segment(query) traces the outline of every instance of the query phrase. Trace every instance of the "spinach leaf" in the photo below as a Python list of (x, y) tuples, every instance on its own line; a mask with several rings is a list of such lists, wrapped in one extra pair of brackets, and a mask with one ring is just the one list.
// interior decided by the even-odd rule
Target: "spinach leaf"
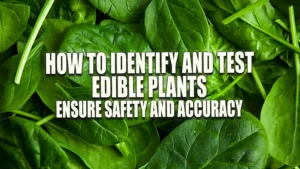
[(299, 150), (300, 152), (300, 139), (299, 134), (300, 128), (298, 124), (300, 119), (298, 118), (300, 103), (296, 101), (299, 96), (296, 92), (300, 85), (296, 83), (296, 78), (294, 68), (293, 71), (286, 74), (280, 77), (274, 84), (269, 94), (266, 99), (261, 112), (261, 121), (265, 128), (268, 134), (269, 146), (269, 152), (271, 156), (280, 161), (286, 164), (293, 166), (299, 165), (300, 163)]
[[(147, 42), (140, 34), (132, 33), (118, 25), (112, 25), (98, 26), (86, 25), (83, 24), (79, 25), (74, 25), (67, 31), (60, 47), (60, 51), (65, 52), (81, 52), (85, 53), (90, 52), (104, 52), (107, 57), (107, 75), (111, 74), (110, 73), (110, 52), (147, 52), (152, 51)], [(89, 73), (88, 66), (88, 60), (84, 58), (84, 67), (82, 75), (78, 76), (74, 75), (68, 75), (68, 78), (82, 86), (91, 87), (92, 78)]]
[[(63, 98), (70, 100), (74, 100), (72, 99), (79, 100), (93, 100), (92, 95), (92, 89), (91, 87), (79, 86), (74, 87), (72, 86), (68, 86), (64, 84), (59, 81), (54, 85), (58, 86), (57, 85), (61, 86), (65, 93), (61, 93), (65, 96)], [(66, 92), (67, 94), (69, 96), (66, 96)]]
[(267, 137), (263, 127), (257, 119), (247, 112), (243, 112), (241, 119), (219, 120), (215, 120), (211, 119), (207, 120), (195, 120), (197, 119), (187, 120), (169, 134), (160, 145), (154, 156), (152, 158), (147, 165), (146, 169), (154, 169), (167, 168), (178, 169), (191, 168), (189, 169), (218, 168), (228, 169), (237, 168), (252, 168), (259, 169), (264, 168), (268, 157), (267, 144)]
[[(107, 53), (121, 51), (150, 51), (151, 49), (141, 35), (134, 34), (114, 25), (102, 26), (104, 27), (87, 25), (77, 25), (70, 27), (66, 33), (60, 48), (63, 52), (103, 52)], [(127, 137), (127, 126), (123, 120), (67, 120), (67, 122), (72, 131), (84, 139), (94, 144), (103, 145), (111, 145), (123, 140)], [(57, 89), (52, 89), (57, 80), (64, 80), (63, 77), (54, 78), (52, 75), (51, 77), (45, 77), (44, 83), (48, 83), (39, 86), (38, 92), (45, 104), (53, 111), (55, 111), (55, 101), (60, 98), (64, 98), (61, 93), (57, 92)], [(79, 76), (68, 76), (68, 78), (81, 85), (87, 89), (91, 87), (91, 77), (88, 72), (88, 66), (86, 66), (83, 75)], [(103, 132), (106, 137), (102, 137)], [(90, 137), (91, 135), (95, 135), (95, 137)], [(69, 85), (61, 81), (67, 86)], [(102, 131), (97, 133), (96, 131)], [(87, 59), (85, 63), (87, 64)]]
[[(274, 59), (276, 60), (264, 61), (258, 61), (254, 63), (253, 62), (253, 66), (256, 70), (258, 75), (266, 90), (269, 91), (271, 88), (274, 82), (280, 77), (288, 72), (290, 68), (284, 63), (278, 59), (279, 60)], [(246, 74), (237, 84), (239, 87), (249, 93), (257, 94), (260, 93), (260, 92), (256, 84), (252, 74)], [(237, 76), (231, 76), (234, 78)]]
[(117, 21), (109, 19), (105, 19), (107, 20), (102, 20), (100, 24), (100, 26), (111, 25), (117, 25), (124, 28), (130, 32), (134, 33), (138, 33), (144, 35), (145, 35), (145, 31), (144, 24), (142, 23), (121, 23)]
[(76, 24), (83, 23), (88, 23), (95, 24), (96, 20), (96, 9), (89, 1), (85, 0), (61, 0), (62, 4), (68, 11), (70, 18), (71, 21)]
[[(62, 76), (54, 75), (56, 76), (47, 76), (45, 73), (45, 69), (43, 69), (42, 74), (41, 80), (39, 85), (36, 91), (38, 94), (40, 98), (46, 106), (54, 112), (56, 111), (56, 100), (60, 100), (63, 98), (63, 94), (59, 91), (55, 85), (56, 82), (58, 81), (65, 84), (69, 84), (69, 82)], [(44, 65), (41, 66), (45, 67)], [(43, 63), (45, 63), (44, 61)]]
[(222, 35), (234, 43), (241, 48), (245, 50), (251, 50), (256, 52), (255, 55), (258, 60), (270, 60), (274, 58), (282, 52), (288, 49), (267, 35), (256, 29), (255, 27), (257, 27), (268, 32), (281, 39), (284, 39), (283, 34), (283, 30), (275, 22), (276, 19), (281, 19), (282, 16), (269, 2), (264, 5), (260, 6), (256, 8), (252, 11), (246, 14), (240, 18), (226, 25), (222, 23), (222, 20), (251, 4), (259, 0), (249, 1), (251, 0), (235, 0), (231, 1), (213, 0), (202, 0), (203, 7), (207, 15), (218, 30)]
[[(163, 51), (167, 52), (174, 51), (180, 52), (191, 51), (209, 51), (209, 43), (210, 33), (208, 24), (207, 19), (200, 3), (198, 0), (184, 1), (176, 0), (152, 0), (146, 10), (145, 17), (145, 24), (146, 36), (152, 48), (156, 51)], [(177, 59), (180, 65), (182, 62), (182, 56)]]
[[(128, 130), (126, 123), (122, 120), (92, 120), (94, 119), (87, 120), (81, 119), (83, 120), (77, 120), (64, 120), (67, 124), (66, 127), (68, 127), (70, 131), (74, 132), (76, 134), (84, 140), (85, 140), (92, 144), (103, 145), (112, 145), (120, 141), (125, 140), (127, 136)], [(42, 79), (37, 91), (37, 92), (43, 102), (48, 107), (54, 112), (56, 111), (56, 100), (63, 100), (67, 98), (55, 85), (55, 83), (59, 82), (64, 85), (70, 86), (67, 80), (62, 76), (46, 76), (44, 71), (43, 74)]]
[(128, 142), (125, 142), (126, 150), (128, 154), (126, 156), (122, 156), (114, 147), (100, 146), (88, 143), (79, 137), (62, 128), (55, 126), (51, 125), (51, 126), (47, 125), (47, 128), (50, 135), (60, 146), (71, 151), (81, 158), (86, 165), (90, 168), (101, 169), (101, 168), (114, 169), (133, 169), (136, 165), (134, 149), (132, 147)]
[(219, 71), (219, 61), (216, 55), (217, 52), (220, 51), (225, 51), (223, 52), (230, 51), (235, 51), (235, 46), (222, 36), (220, 35), (212, 24), (213, 23), (209, 22), (210, 34), (211, 38), (210, 39), (209, 46), (210, 50), (214, 55), (214, 70), (212, 74), (207, 75), (207, 80), (206, 85), (208, 93), (209, 94), (220, 87), (225, 83), (229, 76), (225, 73), (226, 74), (220, 74)]
[(151, 0), (109, 0), (111, 1), (103, 0), (89, 0), (96, 8), (105, 14), (106, 14), (112, 18), (121, 22), (133, 22), (137, 21), (143, 17), (144, 13), (145, 10), (150, 1)]
[[(64, 120), (65, 124), (64, 128), (68, 128), (70, 132), (71, 132), (82, 138), (84, 140), (92, 144), (101, 145), (107, 145), (105, 146), (113, 145), (117, 143), (126, 139), (128, 134), (128, 128), (125, 121), (120, 119), (121, 120), (117, 120), (111, 119), (112, 120), (100, 119), (74, 119), (72, 120)], [(45, 104), (54, 112), (56, 111), (55, 105), (57, 100), (71, 100), (54, 85), (59, 81), (61, 85), (68, 85), (65, 78), (61, 76), (45, 76), (44, 82), (40, 83), (45, 85), (40, 86), (37, 91), (39, 95)], [(77, 93), (82, 91), (78, 90), (74, 90), (70, 87), (63, 86), (64, 90), (73, 92)], [(68, 95), (72, 95), (69, 92)], [(88, 100), (92, 100), (90, 97)]]
[(274, 84), (275, 81), (280, 77), (286, 74), (290, 69), (290, 67), (286, 64), (278, 60), (270, 60), (272, 61), (260, 62), (256, 62), (253, 64), (255, 68), (256, 69), (260, 79), (263, 83), (270, 84)]
[(0, 108), (0, 112), (5, 112), (18, 109), (22, 107), (29, 99), (33, 94), (37, 88), (41, 79), (40, 54), (43, 47), (43, 43), (38, 43), (35, 47), (30, 53), (28, 60), (25, 66), (24, 74), (21, 80), (21, 85), (17, 85), (14, 83), (14, 79), (18, 64), (20, 59), (20, 55), (13, 56), (4, 62), (0, 67), (0, 103), (1, 101)]
[(67, 168), (67, 164), (68, 158), (64, 152), (55, 142), (49, 135), (38, 126), (32, 122), (22, 118), (16, 117), (11, 117), (4, 120), (0, 121), (0, 158), (1, 168), (19, 169), (20, 168), (60, 168), (62, 169)]
[(58, 19), (48, 19), (44, 21), (41, 31), (41, 38), (40, 36), (41, 41), (43, 41), (47, 50), (47, 52), (56, 52), (59, 48), (59, 46), (61, 42), (65, 31), (72, 25), (73, 25), (72, 22), (66, 20)]
[(110, 146), (118, 143), (125, 140), (127, 138), (128, 132), (128, 128), (124, 120), (120, 119), (121, 120), (109, 119), (91, 120), (81, 119), (78, 119), (74, 120), (65, 120), (68, 125), (69, 131), (70, 131), (75, 134), (79, 137), (92, 144), (103, 146)]
[[(49, 76), (46, 75), (45, 67), (46, 59), (44, 56), (42, 59), (42, 72), (41, 82), (39, 86), (36, 90), (39, 96), (46, 106), (50, 108), (54, 113), (55, 109), (56, 101), (62, 98), (63, 96), (56, 87), (55, 84), (58, 81), (64, 84), (69, 85), (69, 82), (62, 76), (57, 75)], [(56, 52), (59, 50), (59, 46), (65, 31), (66, 31), (68, 27), (72, 25), (69, 21), (56, 19), (47, 19), (44, 23), (42, 29), (41, 37), (40, 38), (45, 44), (47, 52)]]
[(81, 159), (80, 157), (70, 151), (66, 149), (64, 149), (64, 150), (67, 155), (69, 160), (68, 163), (68, 167), (72, 169), (89, 169)]
[(5, 51), (15, 43), (20, 37), (25, 30), (26, 28), (30, 12), (30, 11), (29, 7), (25, 5), (15, 4), (0, 2), (0, 53), (4, 52)]
[(155, 152), (160, 142), (159, 137), (157, 130), (155, 126), (152, 122), (149, 122), (141, 124), (132, 126), (129, 127), (128, 139), (129, 142), (134, 148), (136, 155), (137, 167), (140, 167), (147, 163), (151, 158)]

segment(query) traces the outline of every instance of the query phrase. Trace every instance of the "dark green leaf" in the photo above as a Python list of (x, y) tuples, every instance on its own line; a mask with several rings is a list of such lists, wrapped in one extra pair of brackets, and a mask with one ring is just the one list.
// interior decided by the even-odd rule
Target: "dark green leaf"
[(81, 159), (80, 157), (68, 150), (64, 149), (64, 150), (67, 155), (69, 160), (68, 163), (68, 167), (72, 169), (89, 169)]
[(286, 74), (280, 77), (274, 84), (263, 106), (261, 116), (261, 121), (265, 128), (268, 134), (269, 144), (269, 153), (276, 159), (286, 164), (291, 166), (295, 166), (300, 164), (300, 134), (299, 118), (300, 109), (299, 111), (300, 104), (295, 101), (299, 99), (299, 94), (296, 93), (296, 89), (300, 87), (300, 84), (297, 84), (295, 76), (294, 69), (293, 71)]
[(72, 22), (66, 20), (58, 19), (48, 19), (44, 21), (42, 28), (42, 34), (40, 38), (44, 43), (47, 50), (47, 52), (56, 52), (59, 48), (59, 46), (62, 40), (65, 30), (72, 25)]
[(116, 25), (120, 26), (124, 28), (130, 32), (134, 33), (138, 33), (144, 35), (145, 35), (145, 31), (144, 24), (142, 23), (121, 23), (117, 21), (109, 19), (107, 19), (102, 21), (101, 21), (100, 25), (102, 26), (109, 25)]
[(74, 153), (81, 158), (86, 165), (90, 168), (97, 169), (134, 169), (136, 165), (135, 159), (135, 155), (134, 150), (128, 142), (125, 143), (127, 150), (129, 154), (125, 158), (113, 147), (104, 147), (91, 144), (83, 140), (79, 137), (67, 131), (62, 128), (48, 126), (47, 128), (52, 138), (62, 147), (69, 150)]
[(220, 168), (224, 169), (241, 168), (260, 169), (264, 168), (268, 157), (267, 144), (267, 139), (266, 134), (262, 126), (258, 120), (247, 112), (243, 112), (241, 119), (219, 120), (197, 120), (195, 119), (186, 121), (170, 133), (161, 144), (153, 157), (149, 162), (146, 168), (151, 169), (171, 168), (174, 169), (183, 169), (187, 168), (192, 169), (211, 169)]
[[(208, 24), (207, 19), (201, 6), (200, 2), (197, 0), (184, 1), (176, 0), (152, 0), (147, 8), (145, 16), (145, 22), (146, 36), (152, 48), (156, 51), (162, 51), (166, 52), (175, 51), (179, 52), (192, 51), (209, 51), (209, 45), (210, 33)], [(179, 64), (182, 63), (182, 57), (179, 57), (178, 60)]]
[(1, 101), (0, 108), (0, 112), (5, 112), (18, 109), (22, 107), (33, 94), (37, 88), (41, 79), (41, 70), (40, 57), (40, 53), (43, 47), (43, 43), (39, 43), (30, 53), (29, 58), (26, 63), (20, 85), (16, 85), (14, 82), (15, 75), (17, 70), (17, 66), (20, 60), (20, 55), (13, 56), (4, 62), (0, 67), (0, 103)]
[(269, 36), (254, 28), (254, 26), (266, 31), (281, 39), (284, 39), (282, 30), (280, 26), (275, 23), (275, 19), (281, 19), (282, 17), (274, 7), (268, 2), (264, 5), (258, 7), (242, 16), (241, 19), (238, 19), (226, 25), (222, 23), (222, 20), (251, 4), (259, 0), (252, 1), (248, 0), (235, 0), (231, 1), (215, 0), (202, 0), (203, 7), (207, 15), (211, 20), (221, 34), (241, 48), (245, 50), (250, 50), (255, 51), (255, 57), (260, 60), (270, 60), (274, 58), (282, 52), (287, 48), (280, 44)]
[(112, 18), (121, 22), (134, 22), (140, 19), (144, 15), (145, 9), (149, 3), (151, 1), (149, 0), (109, 0), (111, 1), (103, 0), (89, 0), (96, 8), (105, 14), (106, 14)]
[(222, 36), (218, 33), (214, 26), (209, 22), (210, 34), (211, 36), (209, 46), (210, 50), (214, 55), (214, 70), (212, 74), (207, 75), (207, 81), (206, 86), (209, 94), (220, 87), (225, 83), (228, 78), (228, 75), (226, 74), (222, 74), (218, 73), (219, 71), (219, 60), (216, 55), (216, 53), (220, 51), (224, 52), (235, 51), (235, 46)]
[(10, 118), (0, 121), (0, 158), (1, 168), (14, 169), (29, 168), (56, 168), (63, 169), (67, 167), (68, 158), (62, 149), (54, 142), (49, 135), (38, 126), (32, 122), (18, 117), (10, 117)]
[(155, 152), (160, 142), (158, 133), (156, 128), (152, 122), (148, 122), (142, 124), (131, 126), (129, 128), (128, 138), (127, 138), (131, 145), (133, 146), (136, 153), (137, 163), (137, 167), (140, 167), (144, 165), (148, 162)]
[[(75, 25), (70, 28), (65, 35), (64, 39), (59, 49), (64, 52), (85, 52), (83, 53), (92, 52), (104, 52), (107, 57), (107, 74), (110, 74), (110, 52), (147, 52), (151, 51), (151, 49), (146, 41), (140, 34), (132, 33), (118, 25), (93, 26), (89, 25)], [(79, 76), (70, 75), (67, 77), (79, 84), (83, 86), (91, 87), (92, 78), (89, 73), (88, 66), (88, 59), (84, 59), (84, 65), (83, 74)]]
[(295, 14), (296, 18), (300, 19), (300, 2), (297, 0), (271, 0), (271, 3), (282, 12), (287, 15), (288, 15), (288, 7), (291, 5), (293, 5), (295, 9)]
[(29, 7), (29, 6), (17, 4), (12, 4), (8, 3), (0, 2), (0, 53), (4, 52), (18, 40), (26, 28), (30, 12)]

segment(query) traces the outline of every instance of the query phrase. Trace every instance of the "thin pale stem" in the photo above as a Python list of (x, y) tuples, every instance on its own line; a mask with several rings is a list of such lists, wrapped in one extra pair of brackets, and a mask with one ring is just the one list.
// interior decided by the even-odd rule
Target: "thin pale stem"
[(263, 98), (266, 99), (267, 95), (262, 83), (254, 66), (252, 68), (252, 74), (258, 88)]
[(285, 30), (289, 32), (290, 32), (288, 25), (280, 19), (277, 19), (275, 22)]
[(52, 114), (42, 119), (35, 123), (39, 126), (40, 126), (50, 121), (56, 117), (55, 114)]
[(10, 111), (10, 112), (15, 114), (18, 115), (29, 118), (35, 120), (40, 120), (42, 119), (38, 116), (36, 116), (27, 112), (22, 111), (18, 110), (12, 110), (14, 111)]
[(213, 95), (207, 97), (206, 100), (213, 100), (218, 98), (225, 94), (227, 92), (235, 85), (243, 78), (246, 73), (247, 75), (247, 71), (244, 72), (244, 73), (240, 75), (232, 82), (221, 91)]
[(33, 29), (31, 34), (25, 47), (16, 73), (15, 79), (14, 81), (16, 85), (20, 84), (21, 78), (27, 61), (28, 57), (33, 45), (36, 38), (43, 23), (53, 4), (55, 0), (47, 0), (43, 7), (39, 16)]
[(261, 0), (259, 1), (258, 1), (244, 8), (228, 17), (222, 21), (225, 25), (230, 23), (235, 20), (243, 16), (247, 13), (264, 4), (268, 2), (270, 0)]

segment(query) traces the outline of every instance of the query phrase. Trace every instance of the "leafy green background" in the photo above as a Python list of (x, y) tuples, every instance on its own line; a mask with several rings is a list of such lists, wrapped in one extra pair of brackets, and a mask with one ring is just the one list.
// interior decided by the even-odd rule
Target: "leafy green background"
[[(299, 49), (291, 45), (292, 41), (300, 42), (299, 7), (300, 3), (296, 0), (274, 0), (268, 1), (243, 14), (228, 24), (224, 24), (223, 20), (241, 10), (254, 4), (260, 0), (191, 0), (187, 1), (171, 0), (55, 0), (39, 32), (27, 59), (20, 83), (16, 85), (14, 80), (22, 54), (27, 50), (26, 45), (33, 32), (46, 0), (0, 0), (0, 169), (34, 168), (107, 169), (161, 169), (234, 169), (270, 169), (297, 168), (300, 164), (300, 129), (299, 125), (300, 101), (300, 65), (297, 53)], [(88, 59), (84, 60), (83, 75), (57, 75), (49, 76), (45, 74), (45, 52), (104, 52), (109, 58), (110, 52), (179, 52), (178, 75), (180, 75), (183, 52), (254, 51), (253, 74), (218, 74), (219, 63), (214, 61), (214, 73), (207, 76), (208, 99), (232, 100), (237, 99), (244, 100), (242, 118), (222, 119), (149, 119), (149, 109), (145, 119), (55, 119), (54, 113), (57, 100), (92, 100), (92, 79), (88, 71)], [(296, 32), (291, 32), (290, 28), (294, 26), (288, 11), (289, 5), (294, 5), (296, 21)], [(159, 100), (156, 90), (153, 98), (144, 97), (146, 101)], [(148, 74), (145, 74), (144, 93), (148, 93), (147, 78)], [(179, 99), (171, 98), (176, 104)], [(282, 21), (285, 25), (278, 24), (278, 20)], [(109, 69), (106, 76), (110, 76)], [(164, 77), (170, 76), (169, 72)]]

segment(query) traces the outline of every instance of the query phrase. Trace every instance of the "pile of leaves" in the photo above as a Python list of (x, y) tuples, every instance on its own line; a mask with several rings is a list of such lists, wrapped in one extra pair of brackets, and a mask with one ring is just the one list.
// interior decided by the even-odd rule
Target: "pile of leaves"
[[(297, 168), (300, 163), (300, 73), (298, 24), (300, 3), (295, 0), (275, 0), (270, 2), (265, 0), (128, 0), (47, 0), (0, 0), (0, 168), (7, 169), (47, 168), (60, 169), (66, 168), (77, 169), (89, 168), (94, 169), (132, 169), (136, 168), (157, 169), (163, 168), (178, 169), (190, 168), (195, 169), (205, 168), (222, 169), (244, 168), (261, 169)], [(240, 99), (244, 101), (242, 117), (230, 119), (152, 119), (148, 118), (130, 119), (76, 119), (68, 120), (55, 118), (55, 104), (57, 100), (92, 100), (91, 91), (91, 77), (88, 72), (88, 61), (84, 61), (84, 71), (82, 75), (66, 75), (46, 76), (45, 71), (45, 52), (103, 52), (109, 56), (111, 52), (147, 52), (149, 51), (163, 52), (208, 51), (255, 51), (255, 56), (252, 74), (220, 74), (216, 71), (207, 77), (208, 99)], [(218, 69), (217, 62), (214, 69)]]

